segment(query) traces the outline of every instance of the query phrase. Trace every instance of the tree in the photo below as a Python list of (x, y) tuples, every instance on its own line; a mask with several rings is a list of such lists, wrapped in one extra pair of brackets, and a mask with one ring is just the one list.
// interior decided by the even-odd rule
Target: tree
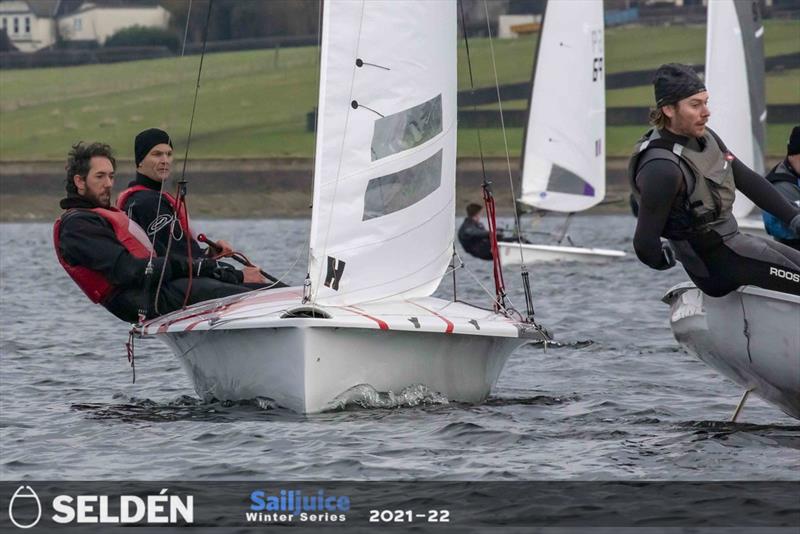
[(118, 31), (107, 39), (104, 46), (109, 47), (159, 46), (165, 46), (174, 52), (178, 50), (180, 46), (180, 40), (174, 31), (157, 28), (138, 26), (132, 26)]

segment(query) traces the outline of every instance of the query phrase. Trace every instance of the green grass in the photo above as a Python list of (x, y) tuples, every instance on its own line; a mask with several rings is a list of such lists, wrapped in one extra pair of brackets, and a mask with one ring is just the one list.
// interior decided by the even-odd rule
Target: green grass
[[(176, 141), (177, 154), (184, 154), (199, 56), (180, 59), (165, 59), (102, 65), (24, 70), (0, 70), (0, 160), (63, 160), (70, 144), (79, 140), (102, 140), (113, 145), (121, 158), (132, 158), (132, 139), (137, 132), (153, 125), (167, 129)], [(278, 57), (271, 49), (206, 55), (191, 144), (191, 158), (237, 158), (283, 156), (312, 156), (314, 136), (305, 130), (306, 114), (315, 106), (317, 95), (317, 49), (312, 47), (280, 50)], [(632, 27), (611, 29), (606, 33), (607, 72), (653, 68), (665, 61), (703, 63), (704, 26), (666, 27)], [(536, 37), (493, 42), (500, 84), (526, 81), (530, 78), (536, 41)], [(766, 21), (765, 45), (768, 56), (800, 51), (800, 21)], [(799, 103), (800, 71), (794, 70), (768, 77), (767, 92), (769, 103)], [(473, 73), (478, 87), (495, 85), (488, 39), (471, 39), (470, 46)], [(649, 87), (608, 91), (608, 105), (648, 105), (651, 99)], [(619, 128), (610, 128), (608, 146), (609, 154), (626, 153), (639, 128), (629, 138), (616, 133)], [(484, 154), (504, 155), (502, 137), (497, 130), (484, 130)], [(459, 156), (474, 156), (478, 151), (473, 130), (459, 132)], [(470, 85), (464, 45), (459, 47), (459, 87), (464, 90)], [(519, 153), (522, 129), (510, 129), (508, 139), (512, 156)], [(525, 108), (525, 101), (503, 103), (506, 109)], [(784, 150), (770, 141), (771, 154)]]

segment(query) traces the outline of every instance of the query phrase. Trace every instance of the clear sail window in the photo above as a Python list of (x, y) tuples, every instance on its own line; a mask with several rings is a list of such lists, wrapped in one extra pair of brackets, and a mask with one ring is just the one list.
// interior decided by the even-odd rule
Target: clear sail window
[(408, 207), (418, 202), (438, 189), (441, 183), (442, 155), (441, 149), (436, 154), (414, 166), (392, 174), (383, 176), (370, 180), (366, 189), (364, 209), (362, 220), (365, 221), (386, 215)]
[(371, 156), (374, 161), (417, 146), (434, 137), (442, 131), (442, 103), (441, 94), (423, 103), (397, 113), (380, 118), (375, 123), (371, 147)]
[(595, 188), (579, 176), (572, 172), (556, 164), (553, 164), (547, 187), (548, 191), (569, 194), (588, 196), (595, 196)]

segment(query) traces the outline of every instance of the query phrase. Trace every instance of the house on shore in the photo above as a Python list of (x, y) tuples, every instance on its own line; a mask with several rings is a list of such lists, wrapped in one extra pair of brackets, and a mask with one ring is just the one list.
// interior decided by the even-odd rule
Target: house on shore
[(33, 52), (53, 46), (59, 39), (71, 45), (82, 46), (102, 46), (111, 35), (123, 29), (135, 26), (151, 27), (167, 29), (171, 14), (160, 5), (153, 3), (133, 3), (122, 0), (97, 0), (93, 2), (70, 0), (0, 0), (0, 30), (5, 32), (13, 46), (22, 52)]

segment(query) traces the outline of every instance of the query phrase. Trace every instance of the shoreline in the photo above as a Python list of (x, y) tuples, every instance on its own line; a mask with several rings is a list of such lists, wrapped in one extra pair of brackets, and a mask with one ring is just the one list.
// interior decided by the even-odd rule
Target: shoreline
[[(187, 165), (188, 192), (187, 202), (193, 218), (218, 219), (302, 218), (311, 216), (313, 158), (271, 158), (270, 159), (192, 160)], [(55, 220), (62, 212), (58, 204), (64, 196), (63, 161), (7, 161), (0, 163), (0, 222), (38, 222)], [(512, 193), (508, 177), (508, 165), (505, 158), (486, 158), (482, 166), (480, 158), (460, 158), (457, 162), (456, 212), (459, 217), (468, 202), (482, 203), (483, 166), (492, 187), (497, 206), (499, 216), (513, 216)], [(582, 213), (591, 215), (630, 213), (628, 201), (627, 158), (611, 157), (607, 159), (607, 188), (605, 200), (599, 205)], [(118, 173), (114, 188), (114, 199), (132, 178), (133, 161), (117, 160)], [(519, 159), (511, 159), (511, 170), (515, 191), (519, 188)], [(176, 160), (173, 164), (176, 178), (180, 173), (183, 162)], [(768, 169), (780, 159), (770, 158)]]

